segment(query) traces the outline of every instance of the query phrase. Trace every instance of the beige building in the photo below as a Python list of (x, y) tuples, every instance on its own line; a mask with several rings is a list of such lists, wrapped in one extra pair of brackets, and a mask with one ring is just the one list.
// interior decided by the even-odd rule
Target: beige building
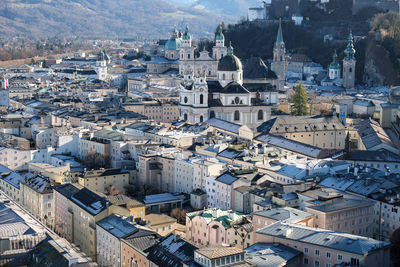
[(281, 136), (285, 138), (309, 145), (324, 149), (329, 149), (336, 150), (345, 148), (346, 131), (345, 127), (336, 116), (317, 117), (301, 116), (279, 116), (266, 122), (258, 128), (259, 131), (273, 135)]
[(92, 152), (96, 152), (96, 155), (106, 156), (110, 156), (110, 152), (111, 144), (109, 140), (96, 137), (88, 138), (84, 137), (79, 140), (79, 154), (81, 159), (84, 159), (86, 155)]
[(158, 234), (162, 236), (166, 236), (168, 235), (176, 229), (177, 221), (176, 219), (164, 214), (149, 214), (145, 216), (145, 220), (147, 224), (147, 226)]
[(40, 175), (33, 175), (28, 173), (24, 180), (20, 182), (21, 193), (21, 197), (22, 203), (29, 212), (35, 217), (41, 221), (48, 226), (53, 227), (54, 223), (54, 211), (53, 188), (54, 184), (47, 178)]
[(129, 197), (125, 195), (114, 195), (112, 196), (107, 196), (107, 200), (112, 204), (109, 208), (109, 213), (111, 214), (115, 214), (128, 217), (132, 216), (134, 220), (135, 219), (144, 219), (145, 217), (145, 204), (135, 199)]
[(163, 103), (156, 101), (143, 101), (135, 103), (129, 103), (124, 106), (125, 111), (132, 111), (147, 117), (148, 119), (153, 120), (157, 122), (168, 122), (179, 119), (179, 106), (169, 103)]
[(314, 215), (310, 213), (287, 207), (279, 208), (267, 210), (260, 211), (253, 213), (253, 217), (252, 219), (253, 223), (253, 227), (255, 232), (267, 226), (280, 221), (313, 227), (314, 225)]
[(315, 228), (308, 227), (295, 224), (290, 224), (278, 222), (262, 229), (256, 232), (255, 240), (259, 243), (275, 243), (282, 244), (295, 249), (303, 253), (303, 263), (299, 266), (330, 266), (332, 267), (338, 264), (352, 264), (349, 266), (355, 266), (374, 267), (379, 266), (386, 267), (390, 266), (390, 243), (376, 240), (364, 237)]
[(123, 190), (129, 183), (129, 172), (125, 171), (121, 169), (101, 169), (99, 170), (86, 171), (81, 177), (78, 177), (78, 183), (92, 191), (94, 191), (102, 193), (106, 193), (110, 190), (111, 186), (119, 190)]
[(0, 179), (0, 190), (4, 192), (6, 194), (12, 199), (19, 203), (22, 201), (20, 193), (20, 182), (23, 181), (24, 177), (19, 174), (20, 173), (15, 172), (3, 165), (0, 165), (0, 170), (1, 174)]
[(66, 173), (70, 171), (70, 167), (68, 162), (66, 166), (54, 166), (50, 164), (46, 163), (28, 163), (29, 171), (35, 173), (39, 173), (44, 176), (57, 183), (64, 183), (65, 175)]
[(374, 215), (374, 202), (366, 199), (367, 200), (346, 199), (340, 198), (329, 203), (306, 207), (307, 212), (315, 215), (315, 227), (330, 230), (347, 233), (370, 237), (373, 237)]

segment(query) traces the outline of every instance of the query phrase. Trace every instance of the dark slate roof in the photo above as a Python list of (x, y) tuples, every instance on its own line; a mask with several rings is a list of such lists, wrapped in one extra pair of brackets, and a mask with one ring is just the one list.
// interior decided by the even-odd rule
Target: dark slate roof
[(236, 177), (235, 177), (228, 172), (227, 172), (214, 179), (217, 181), (225, 184), (230, 185), (237, 180), (239, 179)]
[(225, 86), (224, 88), (221, 92), (221, 93), (226, 94), (246, 94), (251, 93), (248, 90), (238, 83), (236, 82), (232, 82)]
[(218, 81), (207, 81), (208, 89), (209, 92), (219, 92), (223, 90), (224, 89)]
[(175, 241), (175, 237), (172, 233), (166, 237), (161, 242), (154, 246), (148, 256), (149, 260), (159, 266), (182, 267), (183, 263), (188, 266), (201, 266), (194, 262), (194, 251), (198, 248), (193, 245), (183, 240), (178, 238)]
[(265, 92), (276, 91), (276, 89), (272, 84), (268, 83), (244, 83), (243, 86), (244, 87), (249, 91), (252, 92)]
[(158, 234), (154, 232), (141, 229), (138, 229), (138, 231), (129, 236), (125, 238), (126, 243), (127, 243), (135, 249), (146, 255), (152, 250), (153, 246), (157, 244), (161, 241), (162, 237)]
[(234, 55), (226, 55), (219, 61), (218, 66), (218, 71), (236, 71), (241, 69), (241, 63), (239, 59)]
[(345, 154), (341, 159), (347, 160), (358, 161), (371, 161), (392, 162), (399, 162), (400, 164), (400, 157), (396, 154), (385, 149), (381, 149), (376, 151), (361, 150), (357, 150), (351, 151)]
[(271, 71), (260, 57), (251, 57), (247, 62), (245, 66), (243, 71), (243, 75), (244, 79), (277, 79), (275, 72)]
[(53, 189), (58, 192), (67, 198), (70, 199), (72, 195), (73, 195), (78, 192), (79, 192), (79, 189), (73, 185), (71, 184), (65, 184), (58, 186)]
[(76, 204), (94, 216), (98, 214), (104, 210), (107, 209), (107, 203), (106, 199), (98, 195), (92, 191), (86, 188), (82, 188), (80, 191), (71, 196), (71, 200)]

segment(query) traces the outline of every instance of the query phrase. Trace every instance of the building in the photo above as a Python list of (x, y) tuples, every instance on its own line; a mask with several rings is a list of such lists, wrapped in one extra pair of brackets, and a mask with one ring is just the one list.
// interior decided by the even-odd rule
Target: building
[(219, 24), (215, 38), (215, 44), (213, 48), (213, 57), (210, 57), (208, 51), (200, 51), (200, 55), (196, 58), (195, 53), (195, 48), (192, 44), (192, 37), (189, 31), (188, 26), (186, 26), (185, 31), (182, 38), (182, 44), (180, 49), (179, 68), (179, 73), (182, 75), (189, 73), (193, 75), (202, 76), (206, 75), (209, 78), (217, 78), (217, 70), (218, 60), (227, 54), (227, 49), (224, 42), (224, 37), (221, 26)]
[(277, 222), (285, 222), (303, 225), (313, 227), (315, 219), (313, 213), (305, 212), (300, 210), (287, 207), (277, 208), (273, 209), (254, 212), (252, 220), (253, 222), (253, 227), (255, 232), (267, 226)]
[(102, 169), (98, 170), (85, 171), (82, 176), (78, 177), (78, 182), (80, 185), (85, 187), (92, 191), (103, 193), (109, 192), (113, 188), (122, 191), (129, 185), (129, 177), (130, 175), (128, 171), (121, 169)]
[(138, 230), (134, 225), (130, 223), (118, 216), (112, 214), (96, 223), (97, 263), (101, 266), (106, 266), (121, 267), (121, 239), (130, 236)]
[(193, 245), (179, 238), (179, 236), (175, 236), (172, 234), (170, 234), (157, 244), (153, 246), (150, 252), (147, 257), (149, 261), (149, 267), (157, 267), (172, 266), (176, 267), (191, 266), (198, 266), (194, 260), (194, 251), (198, 248)]
[(343, 60), (343, 85), (345, 89), (353, 89), (355, 85), (355, 70), (356, 66), (355, 51), (353, 43), (353, 37), (351, 31), (348, 38), (348, 43), (346, 48), (344, 52), (345, 53), (345, 57)]
[(341, 69), (340, 65), (338, 61), (338, 57), (336, 51), (336, 49), (333, 55), (333, 60), (330, 64), (328, 68), (328, 76), (330, 80), (334, 80), (342, 78), (341, 77)]
[(277, 76), (279, 80), (279, 84), (278, 88), (279, 90), (283, 90), (286, 79), (288, 63), (287, 61), (286, 54), (285, 44), (283, 40), (283, 38), (281, 21), (280, 19), (279, 25), (276, 42), (275, 43), (273, 51), (273, 61), (271, 65), (272, 70), (274, 71)]
[(94, 260), (96, 260), (97, 255), (96, 234), (96, 223), (102, 219), (108, 216), (108, 204), (107, 200), (86, 188), (80, 188), (70, 184), (66, 184), (54, 188), (55, 194), (56, 211), (55, 214), (56, 230), (61, 234), (59, 235), (64, 236), (70, 241), (77, 245), (83, 252)]
[(366, 199), (365, 200), (347, 199), (340, 198), (328, 203), (306, 207), (307, 212), (315, 215), (315, 227), (324, 229), (353, 234), (369, 237), (373, 237), (374, 217), (374, 202)]
[(253, 243), (253, 230), (250, 219), (248, 216), (237, 212), (213, 208), (206, 210), (188, 213), (186, 215), (186, 239), (199, 247), (205, 247), (211, 245), (221, 245), (226, 244), (241, 248), (247, 247)]
[(55, 226), (54, 225), (54, 207), (53, 190), (54, 184), (46, 177), (39, 175), (35, 175), (28, 173), (25, 177), (20, 183), (22, 204), (29, 210), (32, 215), (37, 218), (45, 224), (51, 227)]
[(333, 266), (341, 264), (343, 265), (373, 267), (374, 266), (390, 266), (390, 243), (376, 240), (369, 238), (326, 230), (287, 223), (278, 222), (257, 231), (255, 239), (257, 243), (261, 242), (266, 243), (275, 243), (282, 244), (295, 249), (303, 253), (303, 263), (299, 266)]
[(302, 266), (302, 252), (299, 251), (281, 244), (271, 243), (257, 243), (245, 249), (246, 253), (245, 257), (245, 261), (252, 266), (256, 266), (271, 267), (279, 266), (292, 267)]
[(176, 219), (164, 214), (149, 214), (145, 216), (146, 225), (151, 229), (161, 236), (166, 236), (173, 232), (176, 228), (177, 224), (177, 220)]
[(250, 7), (248, 10), (248, 20), (250, 21), (261, 20), (265, 20), (269, 18), (269, 11), (271, 3), (271, 0), (267, 1), (263, 1), (262, 5), (258, 7)]
[(260, 132), (267, 133), (270, 135), (279, 136), (288, 139), (323, 149), (338, 150), (345, 148), (345, 144), (346, 132), (345, 127), (336, 116), (320, 116), (316, 117), (304, 116), (279, 116), (266, 122), (256, 129)]
[(236, 264), (243, 263), (245, 256), (245, 251), (241, 249), (234, 247), (212, 246), (206, 246), (208, 247), (197, 249), (194, 253), (194, 258), (195, 262), (202, 266), (206, 267), (219, 266), (226, 266), (224, 265), (232, 266), (236, 266)]
[(134, 219), (144, 219), (145, 213), (145, 207), (144, 203), (141, 202), (128, 196), (119, 194), (120, 195), (113, 195), (107, 196), (107, 199), (111, 204), (109, 208), (109, 213), (112, 214), (116, 214), (127, 217), (131, 217), (130, 216)]
[(156, 233), (142, 228), (138, 228), (136, 232), (122, 239), (121, 240), (121, 267), (134, 266), (149, 266), (148, 256), (153, 247), (161, 241), (162, 237)]
[(2, 175), (0, 177), (0, 189), (8, 196), (15, 201), (19, 203), (21, 203), (22, 200), (20, 192), (20, 184), (24, 179), (24, 177), (18, 173), (10, 169), (3, 165), (0, 165), (0, 171)]
[[(274, 87), (268, 83), (246, 84), (243, 81), (243, 69), (241, 61), (234, 55), (232, 46), (227, 47), (227, 54), (219, 60), (217, 72), (217, 80), (207, 80), (206, 75), (194, 75), (190, 73), (184, 75), (184, 81), (180, 84), (179, 91), (180, 103), (180, 119), (193, 123), (200, 123), (204, 122), (210, 118), (216, 118), (246, 126), (255, 127), (270, 117), (273, 106), (277, 104), (277, 93)], [(276, 97), (269, 97), (274, 93)]]

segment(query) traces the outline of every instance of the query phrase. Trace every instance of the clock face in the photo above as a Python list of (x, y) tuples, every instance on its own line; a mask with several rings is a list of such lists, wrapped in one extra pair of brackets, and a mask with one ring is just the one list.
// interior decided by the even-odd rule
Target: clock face
[(203, 88), (200, 88), (200, 92), (203, 92)]

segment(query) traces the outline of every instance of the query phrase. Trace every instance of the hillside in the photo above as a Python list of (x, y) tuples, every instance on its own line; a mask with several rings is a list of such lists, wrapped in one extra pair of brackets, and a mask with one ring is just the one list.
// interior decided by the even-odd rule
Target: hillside
[(176, 6), (172, 4), (167, 0), (154, 0), (148, 1), (136, 0), (18, 0), (1, 0), (0, 5), (0, 38), (20, 36), (29, 37), (59, 37), (76, 35), (81, 37), (90, 38), (134, 38), (138, 36), (143, 37), (165, 37), (175, 24), (181, 27), (188, 22), (193, 32), (205, 35), (213, 32), (217, 24), (222, 21), (231, 22), (236, 21), (235, 17), (212, 12), (182, 5)]

